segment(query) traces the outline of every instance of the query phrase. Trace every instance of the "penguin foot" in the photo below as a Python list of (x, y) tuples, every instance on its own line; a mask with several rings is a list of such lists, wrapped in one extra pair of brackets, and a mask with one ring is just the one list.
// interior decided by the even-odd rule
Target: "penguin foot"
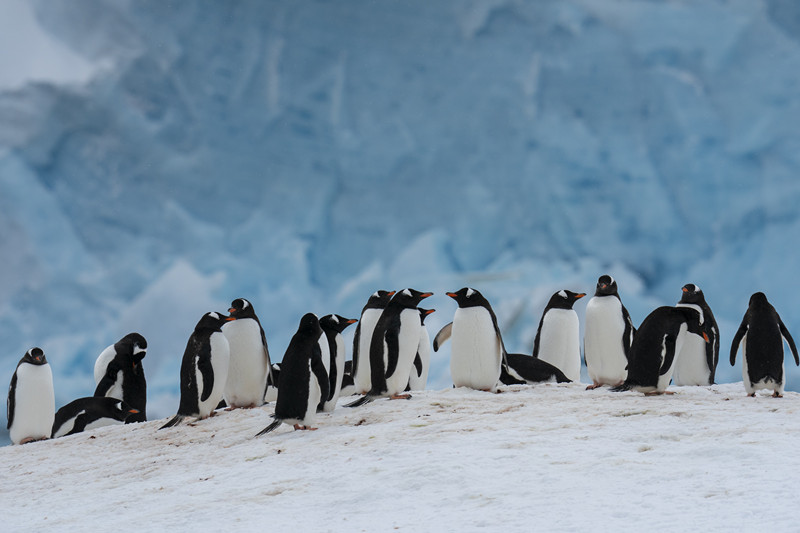
[(648, 392), (645, 392), (644, 395), (647, 396), (671, 395), (673, 395), (676, 393), (674, 391), (652, 391)]
[(588, 385), (585, 390), (593, 390), (602, 386), (602, 384), (598, 383), (593, 383), (592, 385)]
[(756, 398), (754, 397), (756, 397), (756, 393), (754, 392), (748, 395), (748, 397)]
[(783, 398), (783, 395), (779, 393), (776, 391), (774, 391), (773, 396), (775, 398)]
[(32, 442), (42, 441), (47, 439), (47, 437), (38, 438), (32, 437), (28, 437), (20, 441), (20, 445), (25, 444)]
[(318, 429), (319, 428), (306, 426), (305, 425), (295, 424), (294, 427), (295, 430), (307, 430), (314, 431)]
[(409, 394), (394, 394), (390, 396), (390, 400), (403, 399), (410, 399), (413, 397)]

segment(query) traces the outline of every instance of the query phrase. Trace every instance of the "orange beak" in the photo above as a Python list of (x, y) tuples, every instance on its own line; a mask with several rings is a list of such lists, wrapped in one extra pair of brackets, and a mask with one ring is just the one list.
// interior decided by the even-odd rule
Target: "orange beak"
[(429, 309), (425, 311), (425, 315), (429, 315), (435, 312), (435, 309)]
[(395, 291), (390, 291), (389, 293), (388, 291), (388, 296), (392, 297), (390, 296), (392, 296), (397, 292)]
[(704, 338), (706, 343), (710, 343), (710, 340), (708, 336), (704, 331), (703, 333), (703, 338)]
[(136, 414), (139, 413), (139, 410), (132, 408), (127, 411), (132, 414)]
[(421, 293), (420, 297), (424, 299), (425, 298), (432, 296), (434, 294), (431, 292)]
[(689, 292), (687, 288), (685, 287), (683, 287), (682, 290), (682, 292)]
[(234, 307), (233, 309), (232, 307), (228, 309), (229, 314), (230, 313), (234, 313), (236, 311)]
[(235, 321), (236, 319), (236, 317), (235, 317), (230, 316), (225, 318), (225, 321)]
[(458, 295), (455, 293), (451, 292), (447, 292), (446, 295), (454, 299), (456, 299)]
[(359, 321), (356, 319), (349, 319), (348, 321), (347, 319), (347, 324), (353, 324)]
[(576, 295), (576, 299), (579, 299), (584, 297), (585, 295), (586, 297), (586, 293), (580, 293)]

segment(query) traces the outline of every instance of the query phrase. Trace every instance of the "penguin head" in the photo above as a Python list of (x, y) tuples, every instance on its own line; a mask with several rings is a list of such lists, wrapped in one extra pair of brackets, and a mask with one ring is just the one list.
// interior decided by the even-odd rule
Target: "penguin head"
[(113, 408), (114, 410), (114, 418), (120, 421), (124, 421), (132, 415), (139, 413), (139, 410), (131, 407), (128, 404), (121, 400), (117, 400), (114, 404)]
[(236, 319), (243, 318), (251, 318), (255, 317), (254, 309), (251, 303), (247, 300), (243, 298), (238, 298), (233, 300), (229, 309), (228, 310), (230, 316)]
[(490, 308), (489, 304), (485, 297), (478, 291), (472, 288), (465, 287), (456, 292), (448, 292), (447, 295), (455, 300), (460, 308), (474, 307), (479, 306)]
[(300, 323), (298, 329), (298, 333), (302, 333), (301, 332), (313, 335), (317, 338), (321, 335), (322, 331), (320, 325), (319, 319), (317, 317), (314, 313), (307, 313), (301, 318)]
[(693, 284), (687, 284), (682, 287), (682, 295), (679, 303), (692, 304), (701, 304), (705, 302), (703, 292), (697, 285)]
[(33, 347), (27, 351), (20, 362), (21, 363), (23, 362), (34, 365), (43, 365), (48, 364), (44, 353), (42, 349), (37, 347)]
[(330, 314), (324, 316), (319, 319), (319, 323), (323, 330), (328, 330), (340, 333), (350, 325), (359, 321), (356, 319), (350, 319), (334, 314)]
[(421, 292), (411, 288), (407, 288), (398, 292), (392, 297), (391, 302), (399, 306), (408, 308), (415, 307), (424, 299), (432, 295), (432, 292)]
[(431, 309), (417, 308), (420, 313), (420, 315), (421, 323), (424, 324), (425, 318), (429, 315), (435, 312), (435, 309)]
[(602, 275), (598, 280), (596, 288), (595, 296), (610, 296), (617, 295), (618, 290), (616, 281), (609, 275)]
[(363, 309), (384, 309), (392, 297), (395, 293), (395, 291), (378, 290), (370, 296), (367, 303)]
[(749, 307), (760, 306), (764, 306), (765, 304), (770, 305), (766, 296), (763, 292), (757, 292), (752, 294), (749, 301)]
[(133, 332), (125, 336), (115, 345), (118, 353), (123, 352), (129, 353), (135, 361), (140, 361), (146, 356), (147, 343), (146, 339), (139, 333)]
[(227, 321), (236, 320), (236, 317), (229, 317), (223, 314), (215, 312), (208, 312), (200, 319), (195, 328), (195, 332), (199, 332), (205, 330), (216, 331), (220, 331), (223, 324)]
[(545, 309), (572, 309), (575, 302), (586, 295), (585, 293), (577, 293), (567, 290), (562, 290), (553, 294)]

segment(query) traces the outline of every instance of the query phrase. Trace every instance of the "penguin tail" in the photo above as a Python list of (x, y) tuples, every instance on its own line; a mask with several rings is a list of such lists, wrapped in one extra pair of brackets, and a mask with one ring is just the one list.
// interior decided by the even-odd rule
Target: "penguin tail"
[(616, 386), (609, 389), (610, 391), (615, 392), (619, 392), (628, 391), (632, 390), (631, 384), (626, 381)]
[(278, 428), (282, 423), (282, 419), (276, 419), (269, 425), (262, 430), (254, 436), (254, 438), (271, 432)]
[(369, 394), (366, 394), (360, 398), (355, 401), (345, 405), (345, 407), (358, 407), (364, 405), (373, 401), (375, 397)]
[(158, 429), (160, 430), (176, 426), (180, 424), (183, 420), (185, 417), (182, 415), (177, 415), (174, 417), (164, 425)]

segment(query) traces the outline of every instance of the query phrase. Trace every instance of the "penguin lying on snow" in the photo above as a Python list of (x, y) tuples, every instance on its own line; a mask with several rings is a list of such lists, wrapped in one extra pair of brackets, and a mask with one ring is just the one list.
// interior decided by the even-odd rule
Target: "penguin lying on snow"
[(44, 353), (40, 348), (34, 347), (27, 351), (18, 363), (10, 383), (7, 404), (7, 419), (10, 438), (13, 444), (23, 444), (34, 441), (46, 439), (50, 436), (55, 413), (55, 405), (52, 372)]
[(630, 315), (620, 299), (616, 281), (610, 275), (602, 275), (598, 280), (595, 294), (587, 303), (585, 315), (584, 356), (589, 376), (592, 380), (592, 385), (587, 386), (587, 391), (604, 385), (618, 386), (626, 380), (630, 349), (635, 331)]
[(554, 381), (558, 383), (567, 383), (571, 382), (561, 370), (547, 362), (529, 355), (528, 354), (506, 354), (506, 361), (502, 366), (500, 380), (503, 384), (509, 385), (518, 384), (532, 384), (544, 382)]
[(697, 285), (687, 284), (682, 289), (682, 296), (677, 307), (690, 307), (696, 309), (700, 315), (700, 322), (709, 343), (701, 335), (693, 334), (687, 335), (680, 353), (677, 357), (673, 379), (673, 384), (680, 386), (710, 385), (714, 383), (715, 377), (715, 371), (719, 356), (719, 332), (716, 321), (702, 291)]
[(134, 332), (125, 336), (118, 342), (108, 347), (98, 356), (94, 368), (94, 374), (96, 385), (94, 397), (107, 397), (122, 400), (128, 405), (137, 411), (126, 419), (126, 423), (141, 422), (146, 421), (146, 399), (147, 395), (146, 382), (142, 361), (146, 354), (147, 342), (143, 336)]
[(131, 416), (138, 414), (138, 410), (131, 407), (123, 401), (112, 397), (88, 397), (77, 399), (62, 407), (56, 413), (51, 432), (51, 438), (55, 438), (79, 433), (83, 431), (114, 424), (122, 424)]
[(742, 365), (743, 382), (748, 396), (755, 397), (756, 390), (771, 389), (774, 397), (782, 397), (785, 384), (783, 339), (785, 339), (791, 350), (796, 364), (800, 367), (800, 358), (794, 340), (775, 309), (768, 301), (764, 293), (758, 292), (751, 296), (748, 309), (744, 316), (741, 324), (735, 335), (731, 346), (730, 357), (731, 366), (735, 364), (736, 353), (741, 344), (743, 354)]

